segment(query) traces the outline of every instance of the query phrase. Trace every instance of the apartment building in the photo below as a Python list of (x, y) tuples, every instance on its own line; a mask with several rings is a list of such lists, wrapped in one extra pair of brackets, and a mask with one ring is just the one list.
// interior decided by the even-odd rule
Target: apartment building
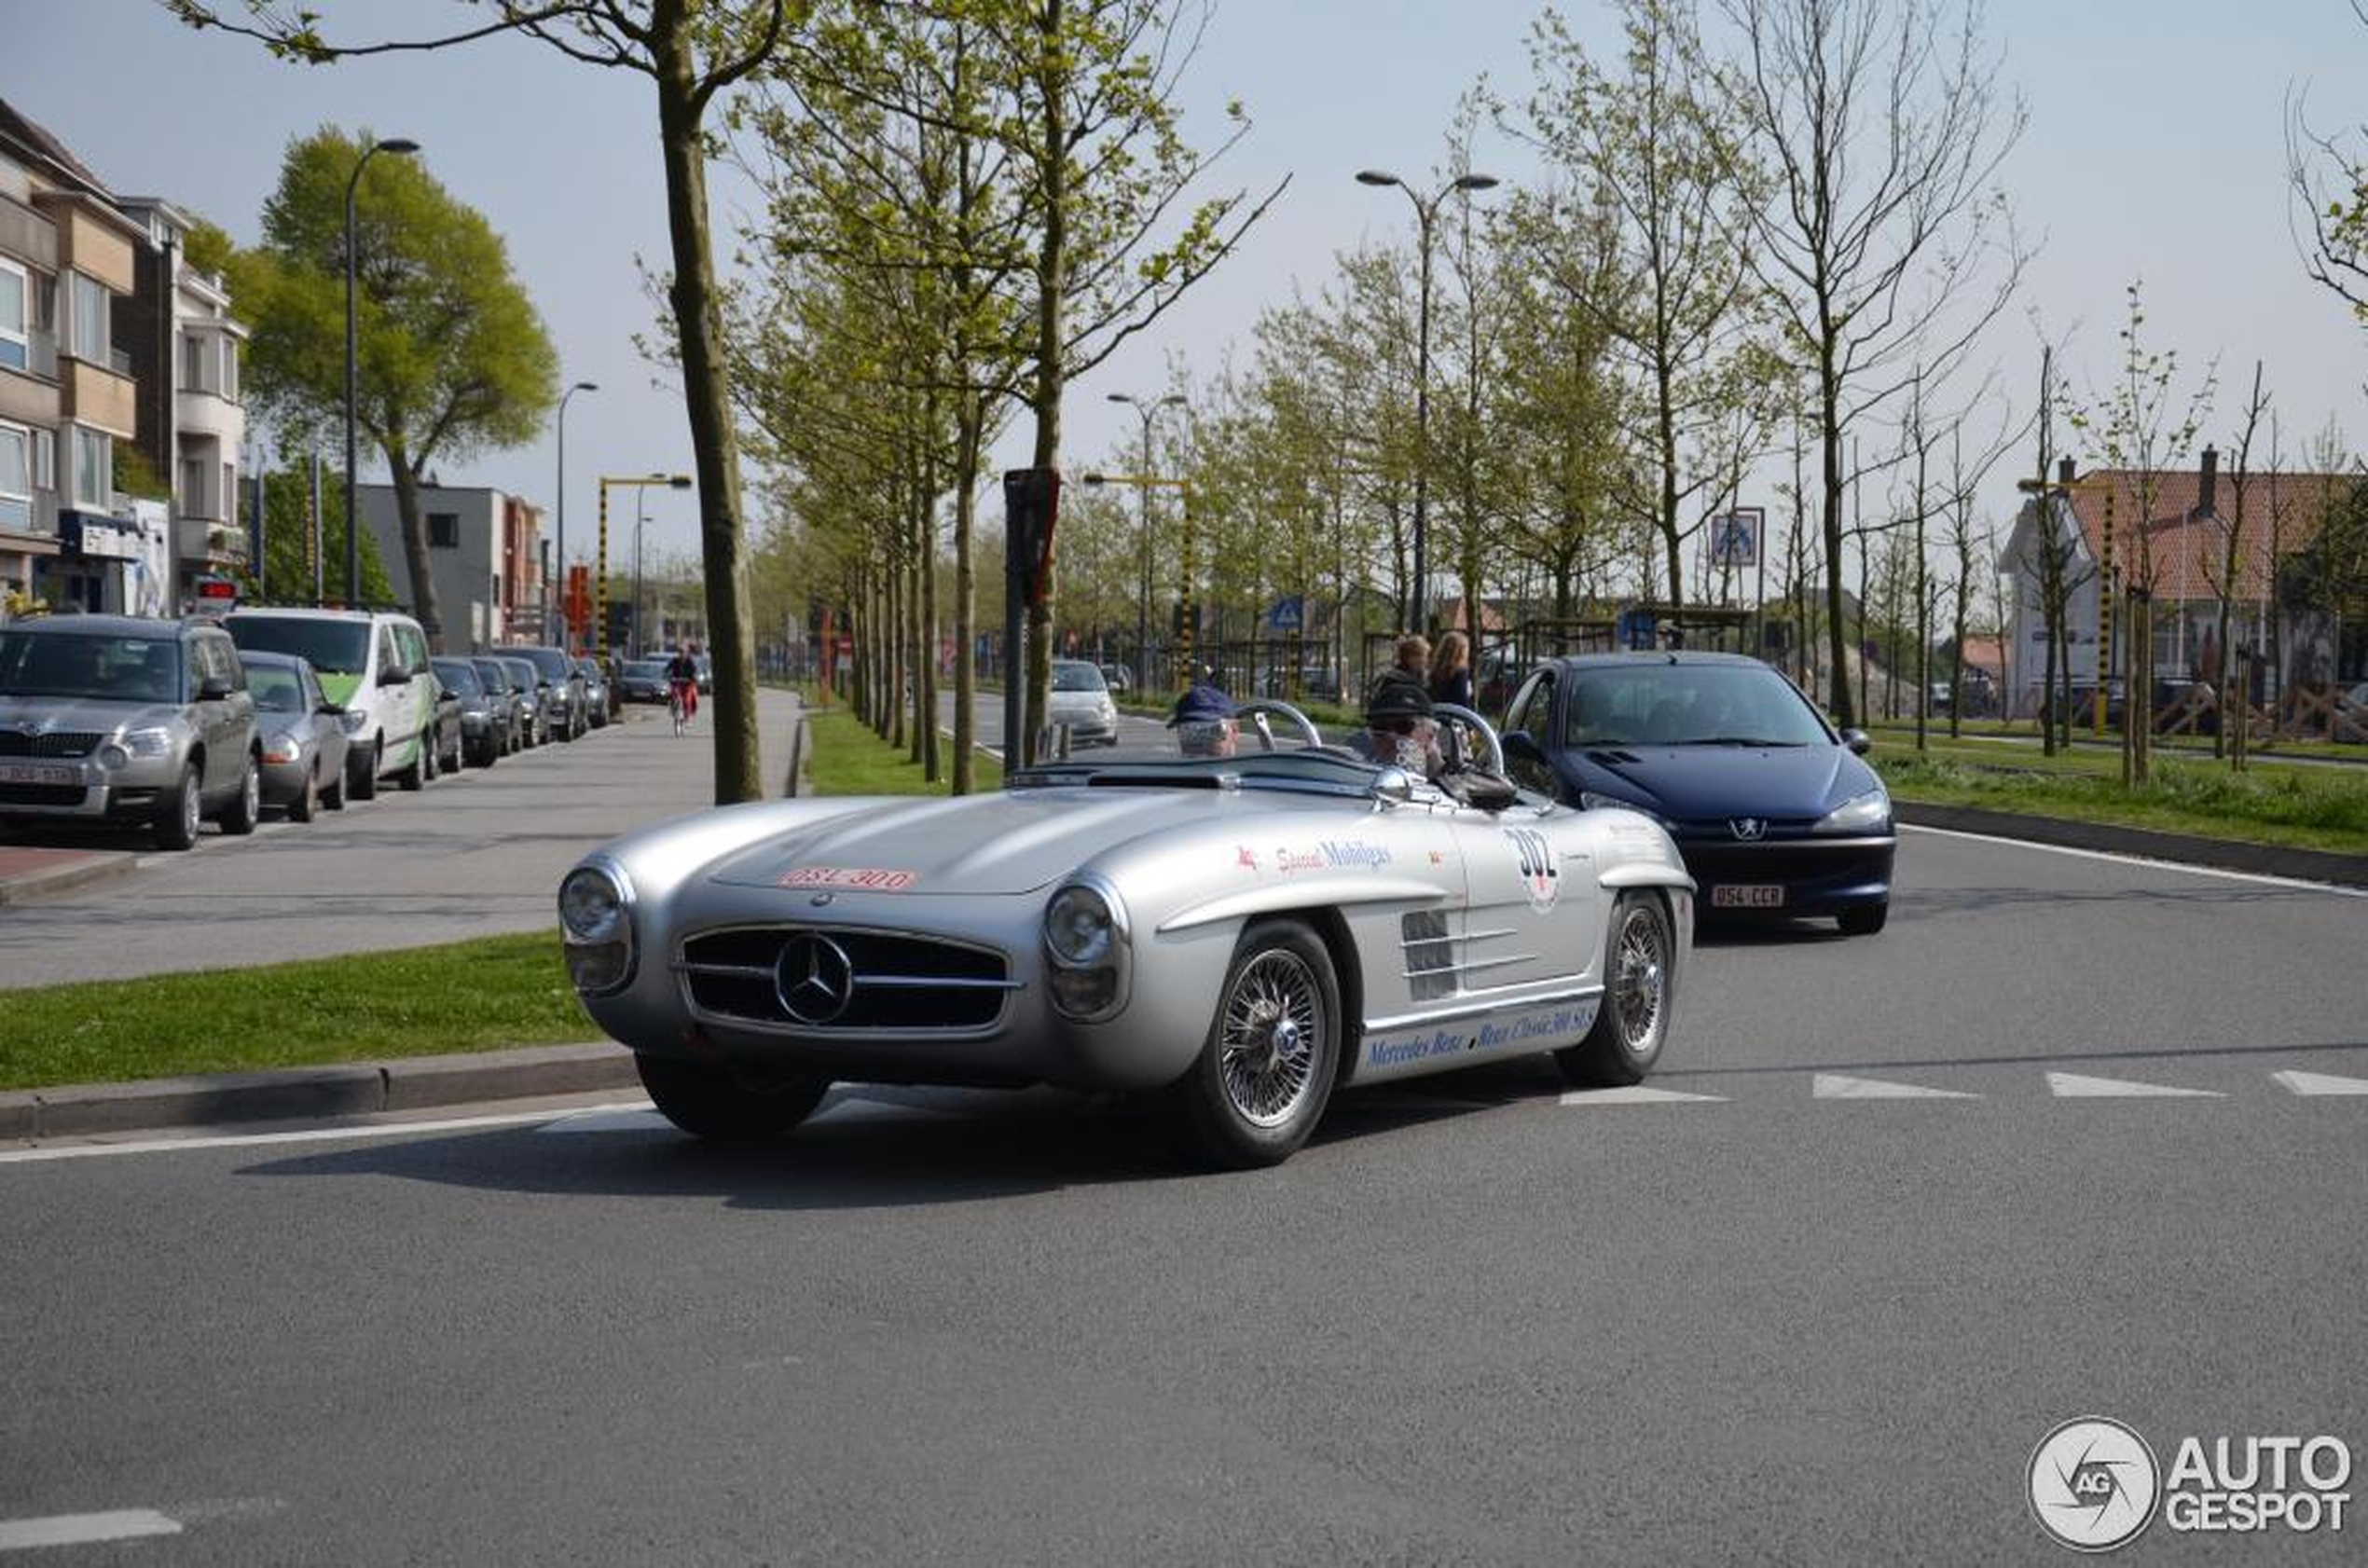
[[(542, 509), (522, 498), (494, 488), (421, 483), (417, 500), (425, 523), (431, 571), (442, 618), (444, 649), (459, 652), (540, 639), (543, 622)], [(374, 538), (398, 599), (416, 612), (418, 601), (402, 537), (394, 489), (387, 485), (360, 486), (362, 518)]]
[(55, 137), (0, 99), (0, 608), (37, 600), (101, 610), (137, 607), (143, 541), (116, 516), (115, 447), (138, 433), (136, 389), (130, 356), (116, 345), (116, 309), (135, 294), (138, 255), (147, 241), (146, 229), (121, 209), (101, 181)]
[(117, 311), (117, 341), (129, 354), (139, 392), (139, 447), (172, 491), (173, 564), (170, 598), (176, 606), (191, 597), (195, 579), (246, 569), (252, 544), (240, 503), (246, 422), (241, 400), (240, 373), (247, 329), (231, 318), (225, 280), (189, 265), (186, 250), (190, 215), (159, 198), (126, 197), (118, 205), (146, 230), (147, 242), (138, 257), (135, 296)]

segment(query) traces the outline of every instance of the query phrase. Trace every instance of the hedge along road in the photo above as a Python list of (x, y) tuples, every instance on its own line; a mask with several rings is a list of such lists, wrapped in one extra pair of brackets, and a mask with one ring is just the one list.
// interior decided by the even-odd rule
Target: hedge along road
[[(145, 855), (135, 873), (52, 899), (0, 908), (0, 989), (250, 965), (437, 943), (555, 926), (558, 880), (579, 855), (630, 829), (712, 803), (712, 733), (704, 708), (688, 736), (674, 738), (662, 709), (627, 708), (626, 720), (573, 742), (510, 755), (490, 770), (467, 769), (411, 795), (383, 783), (379, 797), (302, 825), (268, 822), (252, 840), (229, 841), (210, 827), (194, 853)], [(786, 764), (795, 695), (766, 688), (758, 696), (765, 779), (776, 782)], [(124, 846), (137, 840), (59, 835), (49, 842)]]

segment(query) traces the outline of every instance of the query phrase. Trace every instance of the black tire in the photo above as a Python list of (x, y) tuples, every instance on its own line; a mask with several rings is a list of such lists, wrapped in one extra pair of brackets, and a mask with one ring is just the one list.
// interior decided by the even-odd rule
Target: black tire
[(396, 774), (397, 788), (406, 792), (416, 792), (423, 789), (432, 775), (433, 736), (423, 733), (415, 738), (415, 755), (413, 761)]
[(1322, 1116), (1338, 1072), (1343, 1027), (1337, 977), (1329, 952), (1315, 931), (1300, 920), (1258, 921), (1244, 930), (1228, 970), (1204, 1046), (1189, 1070), (1163, 1093), (1163, 1116), (1184, 1152), (1198, 1162), (1221, 1170), (1276, 1165), (1301, 1147)]
[(828, 1080), (795, 1074), (770, 1086), (746, 1084), (719, 1065), (637, 1053), (635, 1060), (640, 1078), (657, 1109), (681, 1130), (699, 1137), (733, 1140), (770, 1139), (788, 1133), (812, 1113), (830, 1085)]
[(1666, 1042), (1675, 971), (1674, 933), (1666, 908), (1655, 894), (1634, 891), (1622, 893), (1614, 906), (1606, 936), (1604, 992), (1591, 1030), (1580, 1043), (1552, 1053), (1566, 1081), (1577, 1087), (1613, 1087), (1638, 1084), (1649, 1074)]
[(224, 832), (232, 836), (247, 836), (255, 832), (260, 818), (260, 763), (252, 752), (246, 756), (239, 790), (217, 819)]
[(288, 807), (288, 815), (291, 820), (300, 823), (310, 823), (315, 819), (321, 807), (321, 793), (317, 760), (314, 767), (309, 770), (297, 795)]
[(1888, 900), (1880, 903), (1847, 909), (1838, 915), (1836, 923), (1844, 936), (1870, 936), (1880, 932), (1887, 923)]
[(349, 791), (351, 799), (365, 802), (375, 799), (378, 793), (379, 773), (382, 761), (382, 740), (375, 737), (363, 753), (361, 763), (357, 768), (350, 761), (348, 769)]
[(442, 774), (442, 761), (434, 733), (431, 731), (422, 733), (420, 742), (420, 750), (418, 764), (421, 777), (421, 785), (434, 782)]
[(193, 762), (186, 765), (175, 791), (159, 802), (158, 813), (153, 823), (154, 836), (159, 848), (171, 851), (191, 850), (197, 841), (201, 815), (201, 789), (199, 766)]

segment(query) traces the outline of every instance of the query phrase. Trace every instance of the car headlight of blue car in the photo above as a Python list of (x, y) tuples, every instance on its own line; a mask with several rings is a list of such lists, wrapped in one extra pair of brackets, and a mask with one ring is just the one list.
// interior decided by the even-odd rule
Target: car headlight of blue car
[(562, 882), (558, 901), (571, 979), (579, 992), (597, 996), (616, 990), (631, 979), (635, 958), (631, 886), (621, 868), (610, 862), (593, 861), (575, 868)]
[(1891, 822), (1891, 805), (1886, 790), (1879, 786), (1848, 801), (1819, 820), (1811, 831), (1823, 834), (1869, 833), (1887, 831)]
[(1097, 1022), (1112, 1016), (1123, 1007), (1126, 998), (1129, 939), (1125, 912), (1114, 887), (1098, 876), (1086, 875), (1063, 886), (1047, 904), (1043, 934), (1049, 992), (1055, 1008), (1066, 1017), (1081, 1022)]

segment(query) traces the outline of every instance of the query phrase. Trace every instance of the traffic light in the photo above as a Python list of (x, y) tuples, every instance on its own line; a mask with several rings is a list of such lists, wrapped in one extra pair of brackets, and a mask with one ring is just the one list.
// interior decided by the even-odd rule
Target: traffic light
[(608, 603), (605, 645), (611, 649), (623, 649), (632, 646), (634, 618), (632, 602), (628, 599), (613, 599)]
[(1030, 468), (1006, 471), (1003, 479), (1007, 516), (1007, 583), (1016, 589), (1023, 602), (1032, 608), (1043, 604), (1049, 573), (1061, 480), (1057, 468)]

